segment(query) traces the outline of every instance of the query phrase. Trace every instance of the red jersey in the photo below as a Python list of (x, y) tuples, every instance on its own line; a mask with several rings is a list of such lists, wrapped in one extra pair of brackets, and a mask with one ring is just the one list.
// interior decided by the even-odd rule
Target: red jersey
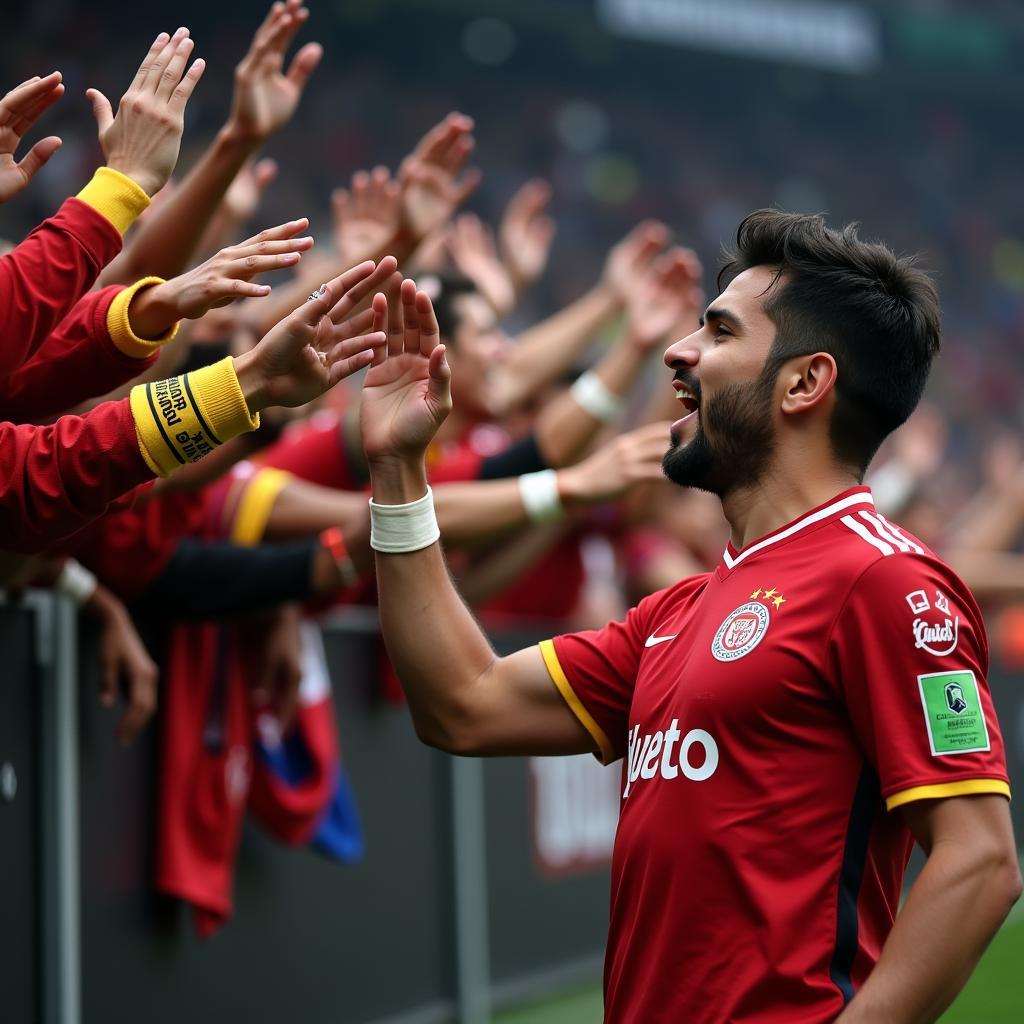
[(621, 810), (612, 868), (611, 916), (605, 975), (606, 1020), (618, 1024), (738, 1024), (807, 1024), (834, 1020), (870, 973), (893, 923), (913, 839), (895, 807), (916, 800), (977, 793), (1009, 794), (1003, 746), (985, 679), (987, 647), (981, 613), (967, 588), (935, 554), (877, 514), (869, 490), (857, 487), (738, 552), (730, 545), (715, 572), (688, 579), (641, 601), (622, 622), (544, 642), (540, 647), (553, 679), (607, 761), (623, 757)]

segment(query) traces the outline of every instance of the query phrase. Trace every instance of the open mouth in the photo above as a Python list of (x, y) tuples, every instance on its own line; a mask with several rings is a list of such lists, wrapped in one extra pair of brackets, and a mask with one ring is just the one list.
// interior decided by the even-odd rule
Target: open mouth
[(673, 386), (676, 392), (676, 396), (688, 414), (697, 412), (699, 405), (698, 400), (693, 392), (687, 385), (680, 381), (674, 381)]

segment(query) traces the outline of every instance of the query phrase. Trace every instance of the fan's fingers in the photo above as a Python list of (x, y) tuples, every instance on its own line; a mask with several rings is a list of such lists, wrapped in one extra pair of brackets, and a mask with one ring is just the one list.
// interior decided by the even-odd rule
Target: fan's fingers
[(302, 91), (315, 70), (319, 65), (323, 55), (323, 48), (319, 43), (311, 42), (301, 47), (292, 60), (287, 73), (287, 77), (292, 84)]
[(179, 43), (189, 36), (189, 30), (184, 26), (177, 29), (149, 62), (146, 74), (137, 90), (149, 93), (155, 93), (161, 80), (164, 70), (176, 51)]
[(373, 291), (377, 290), (397, 268), (397, 260), (392, 256), (385, 256), (375, 265), (370, 261), (371, 269), (370, 273), (359, 278), (346, 290), (347, 294), (342, 297), (330, 314), (333, 322), (338, 323), (342, 320), (368, 295)]
[(386, 344), (386, 338), (381, 332), (342, 341), (328, 356), (327, 362), (330, 385), (335, 385), (341, 380), (370, 365), (377, 351), (383, 350)]
[(137, 90), (141, 88), (147, 77), (151, 67), (165, 46), (169, 42), (170, 36), (165, 32), (161, 32), (155, 39), (140, 65), (128, 90)]
[(199, 58), (194, 61), (185, 75), (174, 89), (169, 105), (169, 109), (177, 113), (182, 113), (196, 86), (205, 71), (206, 63), (203, 58)]
[(195, 46), (194, 40), (189, 37), (181, 39), (163, 70), (156, 84), (155, 93), (158, 99), (168, 101), (174, 91), (181, 81), (188, 59)]
[(332, 327), (328, 340), (330, 345), (346, 338), (353, 337), (371, 331), (384, 333), (384, 329), (375, 325), (375, 314), (372, 306), (357, 313), (346, 320)]

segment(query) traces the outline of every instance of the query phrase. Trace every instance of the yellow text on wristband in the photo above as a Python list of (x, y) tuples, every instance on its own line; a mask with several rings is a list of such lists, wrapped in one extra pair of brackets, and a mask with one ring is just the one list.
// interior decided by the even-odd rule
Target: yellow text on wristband
[(219, 363), (170, 379), (139, 385), (132, 389), (130, 401), (142, 455), (152, 470), (160, 476), (166, 476), (181, 466), (198, 461), (222, 443), (259, 426), (259, 417), (251, 415), (240, 387), (231, 358), (227, 357)]

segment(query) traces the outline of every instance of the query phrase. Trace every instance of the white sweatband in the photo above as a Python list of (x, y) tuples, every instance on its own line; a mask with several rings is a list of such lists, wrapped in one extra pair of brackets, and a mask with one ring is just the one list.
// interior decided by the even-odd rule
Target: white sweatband
[(382, 505), (370, 500), (371, 528), (370, 544), (375, 551), (386, 553), (403, 553), (419, 551), (438, 541), (440, 533), (433, 506), (432, 490), (428, 487), (424, 496), (410, 503), (394, 505)]
[(609, 423), (618, 417), (622, 406), (622, 400), (611, 392), (594, 372), (588, 371), (580, 376), (573, 384), (570, 390), (572, 397), (589, 414), (602, 423)]
[(551, 469), (518, 476), (518, 484), (521, 497), (528, 519), (536, 523), (550, 522), (562, 518), (564, 511), (559, 494), (557, 472)]
[(59, 592), (68, 596), (79, 606), (83, 605), (92, 597), (98, 585), (97, 577), (74, 560), (69, 558), (65, 563), (55, 584), (55, 589)]

